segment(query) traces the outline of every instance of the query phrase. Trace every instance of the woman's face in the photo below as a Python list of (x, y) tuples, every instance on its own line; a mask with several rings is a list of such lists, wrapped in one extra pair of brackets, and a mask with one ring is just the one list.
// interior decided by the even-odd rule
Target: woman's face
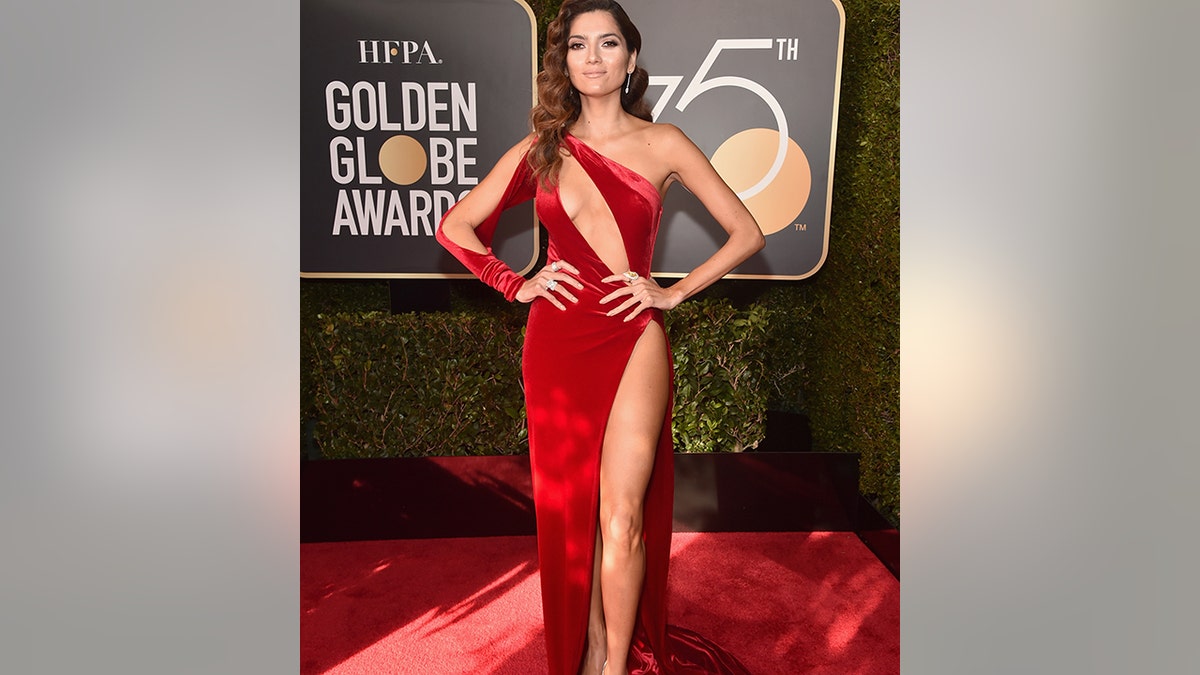
[(617, 23), (608, 11), (593, 11), (576, 16), (568, 32), (566, 64), (569, 78), (573, 86), (583, 95), (600, 95), (607, 94), (624, 86), (626, 76), (634, 70), (636, 63), (636, 53), (630, 53)]

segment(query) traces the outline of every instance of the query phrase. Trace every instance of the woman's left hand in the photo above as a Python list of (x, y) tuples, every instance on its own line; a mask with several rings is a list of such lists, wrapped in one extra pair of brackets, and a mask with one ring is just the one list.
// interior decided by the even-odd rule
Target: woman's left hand
[(607, 312), (607, 316), (614, 316), (632, 307), (632, 311), (623, 320), (629, 322), (646, 308), (669, 310), (678, 305), (680, 301), (676, 294), (659, 286), (652, 278), (640, 276), (630, 271), (624, 274), (612, 275), (603, 279), (604, 283), (620, 283), (624, 285), (600, 299), (600, 304), (605, 304), (622, 297), (627, 297), (622, 303)]

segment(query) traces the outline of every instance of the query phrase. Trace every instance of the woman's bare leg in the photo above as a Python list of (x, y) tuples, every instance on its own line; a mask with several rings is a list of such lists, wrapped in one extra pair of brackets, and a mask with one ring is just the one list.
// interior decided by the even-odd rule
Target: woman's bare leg
[(643, 507), (669, 397), (670, 379), (666, 342), (660, 325), (651, 322), (636, 344), (619, 386), (606, 429), (602, 453), (600, 480), (600, 528), (602, 539), (601, 584), (603, 611), (607, 635), (608, 666), (605, 675), (625, 675), (645, 571), (645, 551), (643, 539)]

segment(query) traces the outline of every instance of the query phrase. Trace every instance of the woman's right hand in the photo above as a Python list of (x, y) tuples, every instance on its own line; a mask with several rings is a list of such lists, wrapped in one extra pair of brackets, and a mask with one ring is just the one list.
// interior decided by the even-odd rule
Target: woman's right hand
[(584, 289), (583, 285), (574, 275), (578, 275), (579, 271), (571, 264), (563, 260), (552, 262), (543, 268), (534, 276), (527, 280), (517, 292), (515, 299), (520, 302), (527, 303), (531, 302), (538, 297), (544, 297), (560, 310), (566, 309), (558, 297), (561, 296), (574, 304), (579, 301), (566, 287), (567, 283), (577, 289)]

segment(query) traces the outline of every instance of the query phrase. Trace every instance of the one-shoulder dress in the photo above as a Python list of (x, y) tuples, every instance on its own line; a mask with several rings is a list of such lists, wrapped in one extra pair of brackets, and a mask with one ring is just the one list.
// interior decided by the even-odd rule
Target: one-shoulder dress
[[(557, 188), (543, 189), (533, 180), (526, 161), (521, 160), (497, 209), (475, 231), (489, 252), (482, 255), (457, 246), (438, 231), (438, 240), (483, 280), (512, 300), (524, 280), (491, 254), (490, 244), (501, 210), (535, 197), (535, 211), (548, 236), (548, 260), (567, 260), (577, 268), (584, 289), (570, 288), (579, 301), (561, 310), (539, 297), (530, 306), (523, 352), (523, 373), (538, 540), (538, 551), (549, 672), (553, 675), (576, 675), (585, 650), (598, 517), (600, 461), (605, 429), (621, 378), (636, 343), (652, 321), (665, 330), (662, 311), (650, 308), (626, 323), (627, 311), (612, 317), (605, 315), (616, 303), (601, 306), (598, 301), (619, 286), (600, 280), (626, 270), (609, 270), (562, 209)], [(629, 663), (629, 673), (745, 673), (743, 666), (733, 657), (692, 631), (667, 625), (667, 583), (672, 525), (673, 469), (670, 406), (668, 402), (644, 504), (645, 576)], [(661, 197), (656, 187), (638, 173), (607, 158), (570, 134), (565, 137), (566, 150), (578, 161), (606, 201), (618, 225), (631, 270), (648, 277), (662, 209)]]

